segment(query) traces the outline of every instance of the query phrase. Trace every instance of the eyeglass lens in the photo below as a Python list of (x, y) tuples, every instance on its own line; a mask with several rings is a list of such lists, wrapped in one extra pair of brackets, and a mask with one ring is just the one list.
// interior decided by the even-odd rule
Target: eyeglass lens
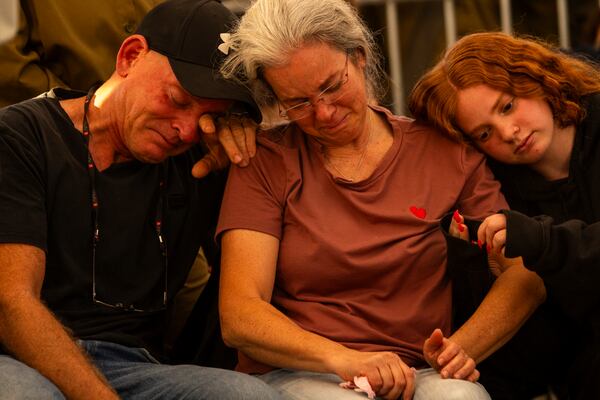
[(296, 105), (292, 106), (280, 111), (280, 115), (290, 121), (293, 121), (305, 118), (314, 112), (315, 103), (322, 102), (328, 105), (332, 104), (340, 100), (346, 93), (343, 87), (348, 80), (348, 53), (346, 53), (346, 57), (343, 77), (327, 87), (318, 95), (316, 101), (306, 101)]

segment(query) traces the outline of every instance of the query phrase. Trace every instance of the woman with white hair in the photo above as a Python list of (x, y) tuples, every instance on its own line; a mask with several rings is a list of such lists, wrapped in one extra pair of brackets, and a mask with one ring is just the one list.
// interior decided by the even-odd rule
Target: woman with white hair
[[(355, 379), (358, 385), (367, 380), (377, 397), (392, 399), (484, 399), (490, 397), (479, 383), (475, 363), (505, 342), (545, 296), (540, 280), (519, 265), (506, 271), (492, 290), (492, 296), (465, 326), (448, 338), (451, 324), (451, 285), (446, 273), (446, 243), (438, 225), (443, 215), (458, 208), (469, 217), (482, 218), (507, 206), (496, 182), (486, 167), (482, 155), (404, 117), (395, 116), (376, 103), (381, 93), (380, 70), (372, 36), (352, 7), (342, 0), (258, 0), (248, 9), (222, 50), (233, 50), (221, 69), (224, 75), (250, 86), (264, 108), (272, 107), (289, 123), (259, 135), (257, 154), (248, 167), (231, 169), (217, 233), (223, 248), (220, 309), (224, 342), (239, 350), (239, 370), (257, 375), (292, 399), (357, 399), (365, 395), (341, 388), (338, 384)], [(522, 301), (525, 292), (540, 293), (534, 301)], [(496, 308), (498, 298), (509, 307)], [(504, 309), (510, 310), (512, 319), (505, 319)]]

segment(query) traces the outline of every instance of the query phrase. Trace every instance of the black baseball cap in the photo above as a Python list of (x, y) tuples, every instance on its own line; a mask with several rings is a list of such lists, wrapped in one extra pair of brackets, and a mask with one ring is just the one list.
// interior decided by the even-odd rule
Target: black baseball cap
[(219, 68), (229, 50), (223, 39), (238, 18), (218, 0), (167, 0), (150, 10), (140, 23), (137, 33), (145, 37), (151, 49), (167, 57), (174, 73), (180, 84), (195, 97), (234, 100), (257, 122), (261, 121), (260, 110), (246, 87), (223, 79), (219, 72)]

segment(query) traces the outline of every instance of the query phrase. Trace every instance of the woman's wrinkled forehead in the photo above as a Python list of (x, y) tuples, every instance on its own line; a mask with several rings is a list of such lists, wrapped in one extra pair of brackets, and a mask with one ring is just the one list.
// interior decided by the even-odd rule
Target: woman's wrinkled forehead
[(263, 74), (266, 81), (278, 94), (287, 93), (290, 95), (295, 92), (312, 91), (319, 90), (327, 81), (340, 74), (344, 67), (346, 54), (326, 44), (317, 43), (303, 46), (290, 54), (286, 63), (280, 66), (269, 67), (264, 69)]

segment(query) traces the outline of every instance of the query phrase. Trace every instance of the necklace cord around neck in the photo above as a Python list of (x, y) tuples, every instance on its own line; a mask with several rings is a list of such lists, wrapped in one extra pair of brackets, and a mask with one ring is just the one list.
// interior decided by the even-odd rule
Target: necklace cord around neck
[[(99, 211), (100, 207), (96, 184), (96, 179), (97, 169), (90, 150), (90, 139), (91, 135), (88, 118), (89, 108), (90, 103), (98, 87), (93, 85), (89, 90), (85, 98), (83, 110), (82, 131), (85, 144), (87, 151), (87, 167), (90, 184), (90, 191), (93, 226), (92, 251), (92, 299), (97, 304), (96, 279), (96, 254), (97, 246), (100, 240)], [(167, 305), (168, 277), (168, 269), (167, 246), (162, 233), (163, 205), (166, 183), (164, 162), (159, 165), (159, 190), (154, 221), (154, 226), (164, 263), (165, 268), (164, 273), (164, 287), (162, 299), (163, 307)], [(135, 311), (139, 311), (132, 305), (123, 306), (123, 303), (118, 303), (122, 305), (118, 307)], [(99, 302), (106, 305), (107, 303)]]
[(371, 126), (371, 114), (369, 109), (366, 111), (368, 112), (369, 130), (369, 134), (364, 148), (361, 153), (359, 160), (353, 170), (351, 176), (347, 178), (346, 175), (341, 172), (331, 161), (329, 157), (325, 153), (325, 159), (328, 165), (330, 165), (341, 178), (349, 182), (355, 182), (356, 177), (359, 172), (367, 152), (371, 139), (373, 130)]

